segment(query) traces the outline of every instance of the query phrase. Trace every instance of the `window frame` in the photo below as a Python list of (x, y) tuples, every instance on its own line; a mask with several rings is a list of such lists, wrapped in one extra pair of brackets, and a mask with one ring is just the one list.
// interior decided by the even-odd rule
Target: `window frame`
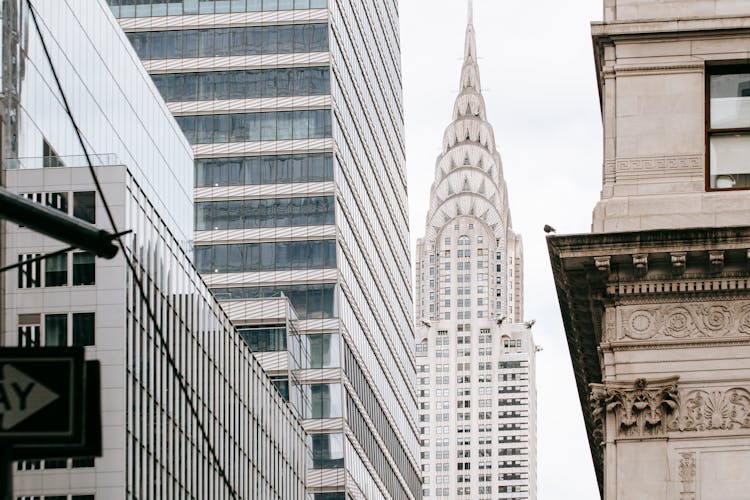
[(750, 186), (744, 187), (719, 188), (711, 186), (711, 153), (710, 145), (711, 137), (726, 135), (735, 135), (739, 134), (746, 135), (750, 138), (750, 125), (743, 127), (711, 129), (711, 77), (718, 75), (745, 74), (750, 74), (750, 60), (740, 61), (734, 61), (725, 61), (707, 62), (704, 71), (704, 146), (705, 150), (704, 177), (704, 187), (706, 192), (746, 191), (750, 190)]

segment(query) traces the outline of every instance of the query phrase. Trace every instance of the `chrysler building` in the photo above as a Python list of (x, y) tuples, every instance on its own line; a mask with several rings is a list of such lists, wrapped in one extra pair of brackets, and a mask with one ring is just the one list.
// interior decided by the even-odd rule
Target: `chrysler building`
[(417, 241), (416, 286), (417, 355), (420, 416), (421, 461), (425, 498), (440, 497), (482, 499), (534, 499), (536, 491), (536, 438), (534, 362), (536, 349), (531, 333), (532, 322), (523, 322), (523, 262), (521, 237), (512, 231), (506, 183), (481, 90), (472, 11), (470, 3), (459, 92), (453, 108), (453, 119), (444, 132), (442, 150), (437, 159), (424, 236)]

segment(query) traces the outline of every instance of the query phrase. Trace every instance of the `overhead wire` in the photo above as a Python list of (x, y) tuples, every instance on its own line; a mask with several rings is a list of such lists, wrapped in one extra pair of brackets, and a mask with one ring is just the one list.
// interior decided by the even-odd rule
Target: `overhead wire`
[(122, 238), (122, 234), (118, 230), (112, 211), (108, 204), (81, 132), (71, 110), (38, 22), (35, 8), (30, 0), (26, 0), (34, 25), (63, 103), (66, 113), (70, 120), (86, 159), (87, 165), (115, 236), (124, 258), (130, 270), (132, 277), (138, 288), (143, 303), (145, 303), (147, 315), (152, 322), (168, 364), (171, 368), (185, 397), (187, 405), (196, 422), (209, 452), (215, 463), (220, 476), (228, 489), (232, 498), (238, 498), (238, 494), (230, 482), (223, 466), (204, 426), (199, 413), (190, 395), (189, 388), (169, 351), (169, 345), (162, 331), (145, 288), (134, 263), (129, 256)]

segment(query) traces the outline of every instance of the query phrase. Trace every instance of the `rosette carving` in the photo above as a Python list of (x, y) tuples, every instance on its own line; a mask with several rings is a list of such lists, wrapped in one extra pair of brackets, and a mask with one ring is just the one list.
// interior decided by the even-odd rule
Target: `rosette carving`
[(698, 333), (695, 320), (690, 310), (685, 307), (679, 306), (667, 309), (662, 316), (662, 323), (659, 331), (663, 336), (678, 338), (684, 338), (694, 336)]
[(732, 320), (728, 307), (721, 305), (709, 305), (703, 307), (701, 317), (705, 326), (704, 333), (711, 337), (717, 337), (725, 335), (729, 330)]
[(738, 322), (738, 331), (746, 335), (750, 335), (750, 304), (740, 307)]
[(629, 338), (634, 340), (743, 337), (750, 336), (750, 302), (746, 301), (719, 303), (696, 303), (637, 306), (623, 306), (618, 308), (619, 328), (616, 338), (620, 340)]
[(656, 333), (656, 317), (658, 313), (658, 309), (650, 308), (645, 309), (638, 309), (630, 311), (626, 311), (623, 317), (624, 329), (623, 333), (627, 337), (638, 340), (644, 340), (652, 338)]

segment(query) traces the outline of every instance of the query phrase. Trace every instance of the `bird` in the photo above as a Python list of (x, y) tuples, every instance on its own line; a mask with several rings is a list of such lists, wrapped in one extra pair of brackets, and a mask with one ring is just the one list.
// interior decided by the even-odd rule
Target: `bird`
[(501, 325), (506, 318), (506, 317), (507, 316), (504, 315), (500, 316), (496, 319), (497, 325)]
[(432, 327), (431, 326), (431, 323), (428, 322), (423, 319), (419, 322), (424, 326), (428, 328)]
[(543, 230), (544, 228), (544, 232), (549, 234), (550, 233), (555, 233), (556, 231), (556, 229), (551, 226), (547, 224), (545, 224)]
[(528, 329), (529, 329), (534, 325), (536, 321), (533, 319), (525, 322), (524, 323), (525, 327)]

